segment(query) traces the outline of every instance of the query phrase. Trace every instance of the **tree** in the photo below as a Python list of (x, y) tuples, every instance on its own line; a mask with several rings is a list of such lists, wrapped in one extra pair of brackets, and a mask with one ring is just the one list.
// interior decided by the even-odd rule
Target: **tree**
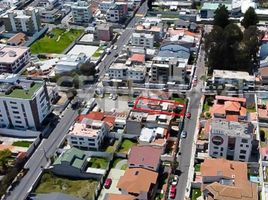
[(243, 42), (245, 46), (245, 51), (249, 53), (249, 57), (255, 62), (257, 61), (257, 56), (259, 49), (260, 44), (259, 39), (260, 32), (256, 26), (250, 26), (244, 31)]
[(88, 76), (95, 75), (96, 73), (95, 64), (92, 62), (88, 62), (90, 61), (83, 63), (80, 68), (81, 73), (86, 76)]
[(5, 172), (7, 168), (7, 163), (9, 158), (11, 157), (12, 153), (9, 149), (4, 149), (6, 150), (0, 151), (0, 165)]
[(229, 14), (226, 6), (224, 5), (218, 5), (220, 6), (216, 9), (214, 17), (214, 22), (213, 22), (215, 26), (219, 26), (223, 28), (224, 28), (230, 23), (229, 18)]
[(250, 6), (246, 12), (245, 11), (244, 17), (241, 23), (244, 27), (246, 30), (249, 27), (255, 25), (253, 26), (257, 25), (258, 21), (259, 22), (257, 14), (255, 13), (255, 9), (251, 7)]
[(148, 9), (151, 10), (152, 10), (152, 5), (154, 1), (155, 0), (148, 0), (147, 3)]

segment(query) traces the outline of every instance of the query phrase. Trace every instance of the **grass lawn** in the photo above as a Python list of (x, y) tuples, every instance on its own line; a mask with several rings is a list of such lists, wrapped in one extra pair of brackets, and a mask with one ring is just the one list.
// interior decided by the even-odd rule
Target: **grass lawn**
[(120, 147), (119, 152), (122, 153), (127, 153), (131, 147), (136, 145), (137, 143), (133, 141), (128, 139), (124, 139)]
[(118, 142), (120, 141), (116, 140), (113, 145), (111, 145), (106, 148), (105, 152), (110, 153), (114, 153), (118, 144)]
[(12, 143), (12, 146), (24, 147), (28, 147), (34, 142), (29, 141), (16, 141)]
[(99, 47), (92, 56), (92, 57), (97, 58), (101, 56), (103, 52), (104, 51), (102, 47)]
[(42, 38), (38, 40), (30, 47), (31, 53), (35, 54), (42, 53), (61, 53), (75, 40), (82, 34), (83, 30), (81, 30), (71, 29), (70, 31), (66, 32), (65, 31), (67, 30), (63, 29), (56, 28), (51, 31), (51, 35), (47, 34)]
[(73, 196), (80, 198), (80, 199), (91, 200), (94, 193), (97, 187), (98, 182), (94, 180), (73, 180), (56, 176), (51, 173), (44, 173), (42, 177), (39, 184), (36, 189), (34, 193), (45, 193), (56, 192), (60, 192)]
[(255, 105), (253, 106), (249, 106), (245, 109), (247, 109), (247, 112), (256, 112), (256, 110)]
[(200, 170), (200, 164), (197, 164), (193, 167), (195, 168), (195, 172), (199, 172)]
[(185, 99), (183, 98), (173, 98), (170, 100), (176, 100), (174, 101), (181, 104), (185, 104)]
[(108, 166), (108, 162), (106, 158), (98, 157), (91, 157), (91, 158), (88, 164), (88, 167), (97, 168), (107, 169), (105, 168)]
[(268, 128), (261, 127), (260, 130), (261, 133), (263, 130), (264, 133), (265, 141), (260, 141), (261, 147), (263, 147), (267, 145), (268, 143)]
[(197, 198), (201, 196), (201, 192), (200, 189), (192, 189), (192, 193), (191, 198), (192, 200), (196, 200)]
[(126, 170), (128, 166), (129, 165), (125, 164), (121, 167), (121, 170)]

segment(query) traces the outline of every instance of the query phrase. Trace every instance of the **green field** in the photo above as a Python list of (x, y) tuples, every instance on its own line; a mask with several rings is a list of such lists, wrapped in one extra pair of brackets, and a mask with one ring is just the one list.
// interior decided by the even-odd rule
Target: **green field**
[(97, 168), (106, 169), (108, 165), (108, 162), (106, 158), (96, 157), (91, 157), (91, 158), (88, 164), (88, 167)]
[(124, 139), (120, 147), (119, 152), (122, 153), (127, 153), (131, 148), (131, 147), (136, 145), (136, 142), (132, 141), (128, 139)]
[(28, 147), (33, 143), (31, 141), (16, 141), (12, 143), (12, 146), (24, 147)]
[(42, 177), (39, 184), (36, 189), (34, 193), (43, 193), (60, 192), (86, 200), (92, 200), (93, 194), (95, 192), (98, 182), (94, 180), (73, 180), (56, 176), (51, 173), (44, 173)]
[(38, 40), (30, 47), (31, 53), (35, 54), (42, 53), (61, 53), (73, 42), (83, 33), (83, 30), (80, 30), (72, 29), (68, 31), (64, 29), (55, 28), (49, 33), (48, 33), (42, 38)]

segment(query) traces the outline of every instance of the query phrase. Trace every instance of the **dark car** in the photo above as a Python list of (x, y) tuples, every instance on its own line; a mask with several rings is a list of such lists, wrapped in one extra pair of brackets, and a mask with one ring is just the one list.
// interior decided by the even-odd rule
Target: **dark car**
[(189, 120), (191, 117), (191, 113), (189, 112), (188, 113), (187, 111), (186, 116)]
[(112, 179), (111, 178), (107, 178), (104, 184), (104, 187), (107, 189), (109, 189), (112, 183)]

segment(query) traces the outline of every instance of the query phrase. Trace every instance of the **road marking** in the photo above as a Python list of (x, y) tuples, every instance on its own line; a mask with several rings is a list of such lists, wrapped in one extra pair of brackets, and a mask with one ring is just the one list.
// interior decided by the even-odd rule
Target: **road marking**
[(137, 14), (134, 16), (143, 17), (144, 17), (144, 14)]

